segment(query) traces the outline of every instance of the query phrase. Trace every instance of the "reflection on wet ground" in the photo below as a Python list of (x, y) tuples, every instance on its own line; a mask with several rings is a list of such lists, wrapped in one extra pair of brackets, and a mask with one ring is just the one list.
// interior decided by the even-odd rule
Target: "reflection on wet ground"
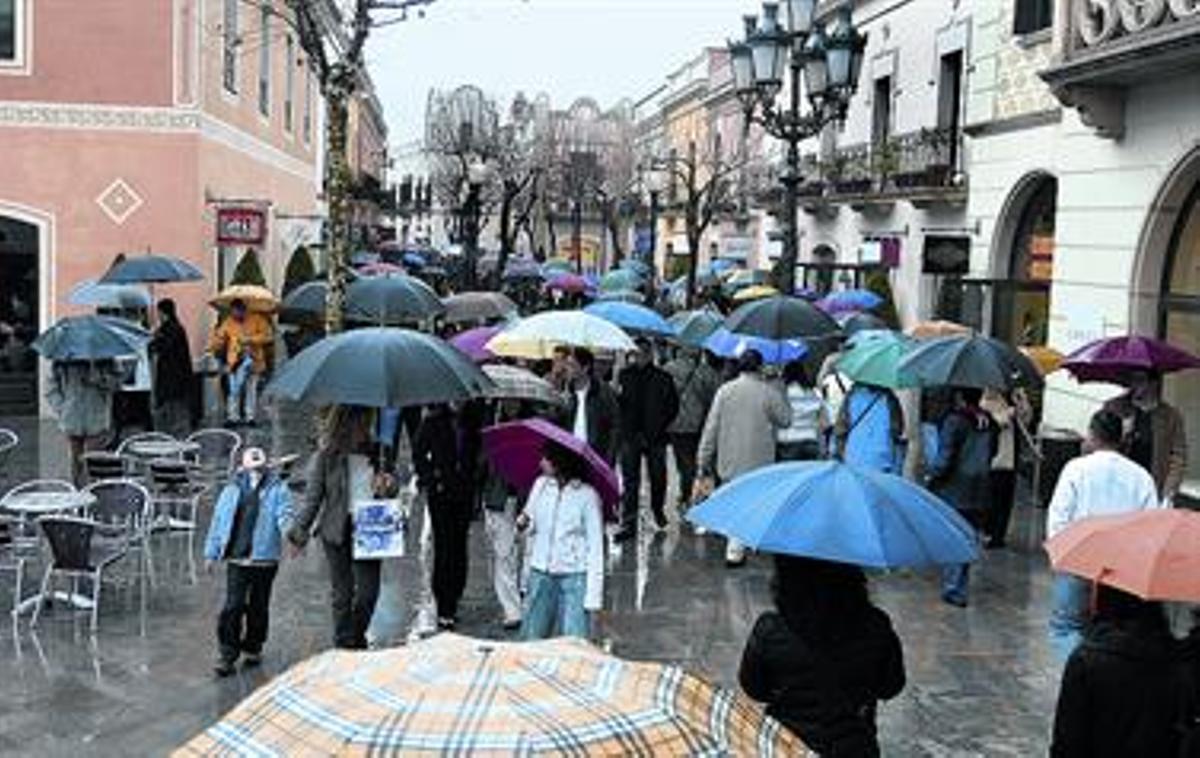
[[(223, 596), (223, 572), (188, 576), (185, 539), (163, 534), (155, 556), (161, 580), (142, 613), (136, 586), (105, 591), (97, 639), (89, 639), (86, 618), (52, 608), (35, 635), (24, 620), (16, 630), (0, 632), (0, 753), (51, 755), (148, 755), (164, 753), (210, 723), (274, 674), (331, 644), (324, 557), (315, 549), (284, 565), (276, 582), (265, 665), (221, 681), (212, 677), (215, 617)], [(880, 729), (885, 756), (1044, 755), (1058, 679), (1044, 637), (1050, 587), (1035, 520), (1022, 508), (1008, 550), (989, 552), (972, 578), (972, 606), (964, 611), (940, 604), (934, 576), (911, 572), (882, 573), (873, 578), (873, 596), (891, 615), (905, 646), (909, 680), (904, 694), (880, 709)], [(611, 554), (606, 613), (598, 633), (623, 658), (677, 662), (733, 687), (743, 644), (757, 615), (769, 606), (770, 560), (758, 555), (743, 569), (726, 570), (719, 541), (674, 527), (656, 538), (645, 528), (639, 541)], [(401, 644), (426, 623), (419, 556), (388, 563), (381, 600), (371, 632), (379, 644)], [(470, 580), (461, 612), (460, 632), (479, 636), (504, 637), (490, 583), (483, 524), (473, 526)], [(14, 425), (27, 441), (11, 465), (11, 480), (64, 473), (63, 447), (51, 425), (0, 420), (0, 426)], [(250, 433), (276, 455), (306, 449), (305, 414), (292, 413)], [(0, 586), (0, 604), (7, 604), (10, 589)]]

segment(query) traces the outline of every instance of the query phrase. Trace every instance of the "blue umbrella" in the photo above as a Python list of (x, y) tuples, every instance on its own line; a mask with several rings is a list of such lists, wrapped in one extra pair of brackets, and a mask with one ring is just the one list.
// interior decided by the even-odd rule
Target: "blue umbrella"
[(883, 298), (874, 292), (863, 289), (851, 289), (831, 293), (818, 302), (818, 306), (830, 314), (869, 311), (877, 307), (883, 303)]
[(640, 292), (629, 290), (618, 290), (609, 292), (600, 292), (595, 299), (599, 302), (620, 302), (636, 304), (644, 304), (645, 300), (645, 296)]
[(85, 280), (72, 289), (67, 302), (73, 305), (106, 308), (127, 309), (150, 308), (153, 301), (149, 292), (144, 286), (133, 284), (103, 284), (93, 280)]
[(870, 567), (911, 567), (972, 562), (979, 556), (973, 529), (952, 507), (922, 487), (902, 477), (831, 461), (773, 464), (734, 479), (688, 513), (689, 520), (766, 552), (808, 557)]
[(713, 260), (708, 264), (708, 268), (714, 275), (719, 274), (737, 267), (737, 264), (734, 260), (717, 258)]
[(809, 348), (805, 341), (799, 338), (778, 340), (734, 333), (722, 326), (712, 333), (703, 343), (704, 348), (722, 358), (738, 358), (746, 351), (752, 349), (758, 351), (767, 364), (779, 365), (802, 359), (807, 355)]
[(676, 340), (683, 345), (696, 348), (701, 348), (709, 337), (720, 328), (724, 318), (717, 312), (707, 309), (696, 310), (681, 312), (674, 315), (667, 321), (676, 329)]
[(146, 253), (141, 255), (120, 256), (99, 281), (104, 284), (159, 283), (187, 281), (199, 281), (205, 278), (202, 272), (189, 262), (170, 256)]
[(407, 251), (402, 256), (402, 262), (406, 265), (417, 268), (422, 268), (428, 265), (428, 260), (422, 254), (412, 251)]
[(444, 341), (426, 334), (406, 329), (379, 327), (357, 329), (327, 337), (305, 349), (285, 364), (268, 387), (266, 393), (313, 404), (340, 404), (376, 407), (401, 407), (469, 400), (495, 389), (493, 384), (468, 357)]
[(631, 303), (610, 301), (595, 303), (584, 308), (584, 312), (610, 322), (628, 331), (654, 335), (671, 336), (675, 334), (674, 328), (658, 313), (644, 306)]
[(621, 269), (631, 270), (641, 277), (648, 278), (651, 274), (653, 270), (650, 265), (639, 259), (627, 257), (622, 260), (618, 268)]
[(61, 319), (43, 333), (30, 346), (45, 358), (54, 361), (77, 361), (102, 360), (134, 355), (144, 349), (150, 337), (149, 332), (132, 322), (125, 319), (107, 316), (87, 315)]

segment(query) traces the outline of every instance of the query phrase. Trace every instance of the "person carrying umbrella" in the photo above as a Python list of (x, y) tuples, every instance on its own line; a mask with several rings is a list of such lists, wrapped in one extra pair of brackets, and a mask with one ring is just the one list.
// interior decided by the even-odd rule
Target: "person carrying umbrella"
[(124, 373), (112, 358), (94, 361), (72, 360), (57, 360), (52, 363), (48, 401), (57, 418), (59, 429), (67, 437), (72, 481), (77, 487), (85, 484), (83, 457), (89, 441), (110, 434), (113, 421), (113, 396), (123, 383)]
[(720, 377), (701, 350), (693, 347), (681, 347), (675, 357), (664, 366), (674, 381), (679, 403), (678, 412), (667, 429), (679, 479), (678, 507), (682, 513), (692, 499), (697, 471), (697, 454), (700, 437), (706, 418), (720, 384)]
[(595, 358), (591, 351), (584, 348), (574, 348), (567, 362), (570, 380), (565, 414), (562, 418), (562, 426), (572, 432), (575, 437), (587, 443), (611, 465), (615, 461), (620, 437), (620, 415), (617, 396), (610, 386), (595, 375)]
[(1183, 417), (1177, 409), (1162, 399), (1162, 379), (1159, 373), (1147, 370), (1135, 370), (1128, 373), (1128, 391), (1106, 403), (1104, 407), (1118, 416), (1122, 423), (1121, 449), (1126, 455), (1151, 473), (1158, 489), (1159, 497), (1169, 504), (1178, 493), (1186, 472), (1187, 442)]
[(636, 537), (640, 510), (641, 470), (643, 457), (648, 468), (651, 499), (651, 509), (657, 530), (663, 531), (667, 524), (664, 508), (666, 493), (666, 459), (667, 431), (678, 412), (679, 398), (672, 376), (654, 364), (653, 344), (643, 337), (636, 339), (638, 350), (631, 365), (622, 370), (618, 379), (621, 434), (621, 464), (624, 487), (621, 529), (614, 538), (619, 543)]
[(158, 302), (157, 311), (160, 322), (149, 344), (149, 350), (154, 362), (153, 402), (155, 428), (177, 437), (185, 436), (191, 425), (191, 410), (193, 383), (193, 367), (187, 334), (177, 317), (175, 301), (165, 298)]
[(826, 403), (814, 387), (802, 362), (794, 361), (785, 365), (783, 376), (787, 398), (792, 410), (791, 424), (776, 431), (778, 460), (816, 460), (824, 457), (826, 435), (830, 425)]
[(1033, 416), (1033, 410), (1022, 388), (1014, 388), (1010, 393), (992, 388), (985, 390), (980, 407), (991, 419), (997, 431), (997, 448), (991, 464), (991, 503), (984, 530), (988, 549), (1004, 548), (1015, 499), (1017, 452), (1017, 427), (1027, 428)]
[(274, 340), (270, 322), (265, 314), (249, 311), (245, 300), (235, 299), (230, 302), (229, 313), (214, 329), (209, 342), (209, 352), (219, 359), (229, 374), (229, 390), (226, 400), (226, 417), (229, 425), (239, 425), (244, 417), (247, 423), (254, 424), (257, 409), (258, 385), (268, 366), (268, 350)]
[(895, 473), (903, 469), (904, 427), (903, 411), (895, 394), (888, 388), (860, 381), (855, 383), (840, 404), (834, 427), (837, 457), (848, 463), (866, 466), (887, 473)]

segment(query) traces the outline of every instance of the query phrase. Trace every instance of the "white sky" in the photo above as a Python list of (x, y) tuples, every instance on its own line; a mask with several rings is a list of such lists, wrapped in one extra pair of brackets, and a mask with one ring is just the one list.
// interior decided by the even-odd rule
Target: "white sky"
[(410, 14), (410, 21), (374, 31), (367, 44), (366, 55), (379, 97), (384, 107), (393, 146), (422, 137), (425, 100), (430, 88), (451, 89), (461, 84), (476, 84), (505, 107), (518, 90), (532, 97), (544, 90), (555, 107), (565, 107), (578, 96), (592, 96), (605, 108), (623, 97), (638, 98), (650, 92), (666, 74), (709, 45), (719, 45), (741, 33), (743, 13), (756, 13), (761, 4), (750, 0), (437, 0), (420, 20)]

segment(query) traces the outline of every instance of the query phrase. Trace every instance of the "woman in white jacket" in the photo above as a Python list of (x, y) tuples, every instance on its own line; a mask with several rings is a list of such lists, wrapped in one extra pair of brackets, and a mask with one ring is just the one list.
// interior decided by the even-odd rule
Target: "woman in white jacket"
[(590, 626), (589, 615), (601, 610), (603, 603), (604, 564), (604, 539), (600, 498), (595, 489), (587, 483), (585, 463), (578, 455), (557, 443), (547, 442), (541, 463), (543, 474), (533, 485), (524, 511), (518, 519), (517, 527), (528, 532), (529, 546), (527, 559), (530, 570), (526, 610), (522, 624), (521, 637), (526, 640), (544, 639), (553, 636), (556, 626), (560, 635), (588, 638)]

